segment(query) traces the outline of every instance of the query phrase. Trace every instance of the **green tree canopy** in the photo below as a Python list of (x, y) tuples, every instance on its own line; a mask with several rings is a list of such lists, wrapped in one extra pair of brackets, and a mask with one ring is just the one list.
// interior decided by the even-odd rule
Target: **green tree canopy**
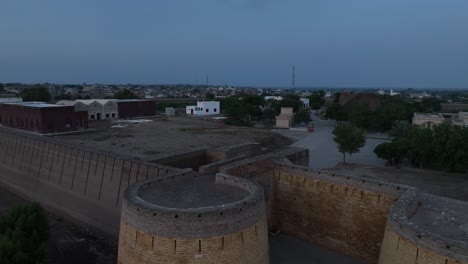
[(311, 121), (310, 114), (310, 110), (305, 108), (301, 108), (296, 114), (294, 118), (295, 119), (295, 123), (307, 122)]
[(138, 98), (131, 90), (127, 89), (124, 89), (120, 91), (115, 93), (114, 96), (115, 99), (138, 99)]
[(456, 172), (466, 172), (468, 169), (468, 143), (468, 129), (460, 126), (450, 126), (445, 124), (441, 124), (432, 128), (428, 128), (413, 126), (400, 130), (391, 143), (385, 143), (377, 146), (374, 150), (378, 157), (389, 160), (391, 164), (399, 164), (402, 160), (406, 158), (415, 166), (422, 168), (426, 168)]
[(206, 93), (205, 96), (206, 99), (209, 100), (213, 100), (215, 98), (215, 94), (211, 93)]
[(284, 95), (282, 100), (280, 101), (279, 102), (279, 107), (293, 107), (294, 112), (298, 113), (299, 107), (300, 109), (303, 105), (302, 101), (300, 99), (299, 95), (293, 94), (288, 94)]
[(313, 94), (308, 97), (310, 106), (312, 109), (317, 110), (321, 108), (324, 104), (325, 102), (324, 95), (325, 97), (325, 92), (322, 90), (311, 93)]
[(22, 97), (24, 102), (25, 101), (33, 101), (44, 102), (48, 102), (51, 100), (51, 96), (47, 88), (45, 87), (36, 87), (38, 88), (33, 88), (25, 89), (20, 93), (20, 97)]
[(344, 108), (339, 104), (337, 103), (333, 103), (327, 108), (325, 112), (325, 116), (326, 118), (334, 120), (338, 122), (344, 121), (348, 119), (348, 115)]
[(28, 205), (16, 207), (0, 219), (0, 263), (9, 264), (14, 264), (18, 263), (25, 264), (34, 264), (44, 262), (46, 243), (49, 236), (47, 218), (43, 209), (37, 204), (31, 204), (33, 205)]
[(355, 125), (347, 123), (341, 123), (333, 130), (334, 140), (337, 145), (338, 151), (343, 154), (343, 162), (346, 163), (346, 154), (351, 155), (355, 153), (359, 153), (360, 149), (365, 145), (366, 140), (366, 136), (365, 131), (356, 127)]

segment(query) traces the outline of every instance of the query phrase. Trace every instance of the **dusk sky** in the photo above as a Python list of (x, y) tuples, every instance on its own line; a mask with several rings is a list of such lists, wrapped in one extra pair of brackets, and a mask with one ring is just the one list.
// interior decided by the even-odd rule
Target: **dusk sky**
[(222, 84), (248, 86), (290, 86), (292, 65), (296, 65), (296, 87), (361, 87), (468, 88), (468, 0), (289, 0), (185, 0), (0, 0), (0, 82), (111, 83), (179, 83), (204, 84), (208, 73), (211, 84)]

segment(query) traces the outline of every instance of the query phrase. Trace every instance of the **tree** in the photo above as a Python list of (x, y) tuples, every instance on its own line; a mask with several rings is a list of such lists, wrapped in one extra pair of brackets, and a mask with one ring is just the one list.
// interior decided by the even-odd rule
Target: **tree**
[(205, 96), (206, 99), (209, 100), (213, 100), (215, 98), (215, 94), (211, 93), (206, 93)]
[(293, 94), (287, 94), (283, 96), (283, 98), (279, 103), (279, 107), (293, 107), (293, 111), (296, 112), (304, 105), (300, 99), (299, 95)]
[(308, 97), (310, 105), (312, 109), (317, 110), (321, 108), (324, 104), (325, 102), (324, 98), (325, 92), (322, 90), (315, 92), (311, 95)]
[(374, 150), (378, 157), (389, 160), (391, 164), (399, 164), (403, 159), (407, 158), (411, 164), (420, 168), (428, 168), (442, 170), (447, 170), (453, 172), (466, 172), (468, 169), (468, 145), (465, 143), (468, 142), (468, 128), (464, 128), (460, 126), (450, 126), (445, 124), (441, 124), (432, 128), (428, 128), (413, 126), (409, 126), (406, 128), (398, 128), (394, 138), (391, 143), (385, 143), (377, 146)]
[(348, 115), (348, 119), (351, 123), (360, 128), (364, 128), (366, 129), (369, 127), (370, 117), (372, 113), (371, 112), (367, 104), (357, 103), (351, 105), (351, 107)]
[(0, 92), (4, 91), (4, 84), (2, 83), (0, 83)]
[(276, 111), (270, 108), (267, 108), (263, 110), (262, 115), (262, 119), (268, 122), (273, 122), (271, 121), (275, 120), (276, 115)]
[(20, 93), (20, 97), (22, 97), (24, 102), (25, 101), (33, 101), (44, 102), (48, 102), (51, 100), (51, 96), (47, 88), (45, 87), (39, 87), (37, 88), (33, 88), (25, 89)]
[(138, 99), (138, 98), (132, 91), (128, 89), (124, 89), (114, 94), (114, 98), (117, 99)]
[(351, 155), (355, 153), (359, 153), (360, 149), (365, 145), (366, 139), (366, 135), (364, 130), (358, 128), (352, 124), (341, 123), (333, 130), (334, 140), (337, 144), (338, 151), (343, 154), (343, 162), (346, 163), (346, 154)]
[(411, 125), (407, 121), (403, 121), (399, 120), (394, 122), (391, 129), (389, 133), (390, 135), (396, 138), (401, 138), (406, 136), (410, 130), (411, 129)]
[(296, 113), (295, 118), (295, 123), (308, 122), (312, 119), (310, 117), (310, 113), (309, 109), (302, 108)]
[(43, 209), (37, 204), (31, 204), (33, 205), (28, 205), (16, 207), (0, 219), (0, 263), (15, 263), (34, 264), (44, 262), (46, 243), (49, 236), (47, 218)]
[(399, 167), (401, 163), (406, 156), (408, 151), (408, 148), (407, 141), (403, 139), (401, 139), (391, 142), (383, 143), (375, 147), (374, 152), (379, 158), (387, 160), (390, 164), (391, 165), (397, 165), (397, 167)]
[(348, 119), (348, 115), (341, 105), (337, 103), (333, 103), (326, 109), (325, 113), (325, 117), (329, 119), (336, 120), (334, 121), (340, 122), (344, 121)]

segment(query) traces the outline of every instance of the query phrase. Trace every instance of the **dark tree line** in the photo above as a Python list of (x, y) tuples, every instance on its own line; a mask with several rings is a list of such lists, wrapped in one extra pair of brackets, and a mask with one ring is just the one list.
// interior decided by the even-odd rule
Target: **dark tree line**
[(24, 264), (34, 264), (44, 262), (46, 243), (49, 235), (48, 230), (48, 224), (45, 211), (37, 204), (30, 205), (20, 206), (12, 210), (6, 215), (0, 218), (0, 263), (5, 264), (15, 264), (19, 263)]
[(24, 90), (20, 92), (19, 96), (23, 98), (23, 101), (32, 101), (45, 102), (49, 102), (51, 99), (51, 95), (46, 87), (39, 87), (35, 88), (31, 88), (25, 89)]
[(310, 121), (309, 109), (302, 109), (303, 105), (298, 95), (291, 94), (283, 96), (283, 100), (265, 100), (263, 96), (259, 95), (244, 95), (246, 94), (227, 98), (221, 100), (221, 108), (228, 119), (226, 121), (227, 124), (234, 125), (247, 126), (251, 125), (251, 121), (260, 121), (273, 122), (275, 118), (280, 112), (281, 107), (292, 107), (297, 114), (295, 120), (297, 123)]
[(114, 96), (115, 99), (138, 99), (138, 98), (131, 90), (127, 89), (124, 89), (120, 91), (115, 93)]
[(346, 108), (342, 107), (338, 102), (335, 102), (326, 109), (325, 117), (338, 121), (336, 122), (348, 121), (356, 126), (360, 128), (378, 131), (387, 131), (391, 129), (395, 121), (405, 121), (410, 122), (415, 112), (431, 113), (440, 110), (440, 106), (441, 100), (434, 98), (429, 98), (425, 99), (420, 102), (413, 102), (405, 98), (396, 96), (381, 96), (381, 104), (379, 108), (375, 110), (371, 110), (367, 104), (356, 103)]
[(468, 129), (460, 126), (451, 126), (443, 124), (431, 128), (427, 128), (407, 125), (406, 128), (400, 124), (395, 126), (393, 130), (395, 137), (391, 143), (384, 143), (376, 147), (374, 151), (378, 157), (386, 160), (392, 165), (399, 166), (403, 161), (407, 160), (413, 165), (422, 168), (441, 170), (455, 172), (468, 172), (468, 143)]

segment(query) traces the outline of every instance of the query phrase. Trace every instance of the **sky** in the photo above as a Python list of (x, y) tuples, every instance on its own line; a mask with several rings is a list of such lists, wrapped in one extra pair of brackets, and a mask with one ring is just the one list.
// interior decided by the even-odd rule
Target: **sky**
[(207, 74), (210, 84), (245, 86), (291, 86), (293, 64), (296, 69), (296, 87), (468, 88), (468, 1), (462, 0), (208, 0), (0, 0), (0, 82), (106, 83), (168, 84), (173, 83), (205, 84)]

